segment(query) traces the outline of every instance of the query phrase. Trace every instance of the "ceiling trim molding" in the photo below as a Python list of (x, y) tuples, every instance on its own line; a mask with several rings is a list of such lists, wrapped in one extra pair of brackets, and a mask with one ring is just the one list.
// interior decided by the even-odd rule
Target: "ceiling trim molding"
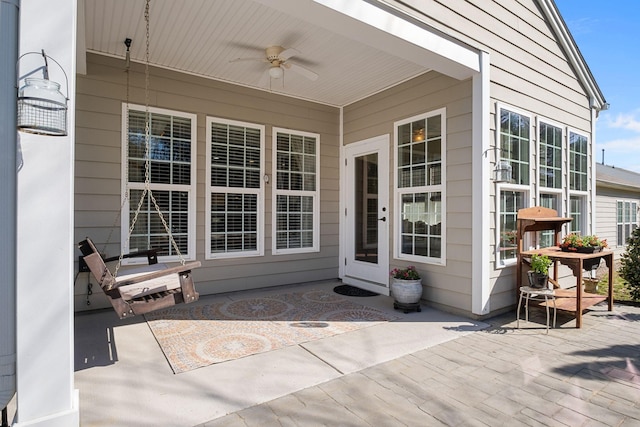
[(444, 37), (436, 30), (423, 23), (413, 22), (364, 0), (254, 0), (260, 3), (319, 26), (335, 33), (367, 45), (384, 51), (416, 64), (460, 80), (469, 78), (480, 71), (480, 52), (470, 48), (462, 42)]

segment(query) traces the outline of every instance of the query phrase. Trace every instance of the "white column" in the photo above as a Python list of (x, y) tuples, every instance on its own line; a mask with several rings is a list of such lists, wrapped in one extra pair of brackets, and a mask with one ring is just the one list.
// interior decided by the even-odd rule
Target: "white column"
[(490, 312), (490, 295), (491, 291), (490, 274), (490, 187), (491, 179), (490, 156), (486, 155), (490, 147), (490, 53), (480, 52), (480, 72), (473, 76), (472, 124), (472, 227), (473, 231), (472, 238), (472, 314), (483, 315)]
[[(58, 62), (68, 77), (68, 88), (62, 69), (49, 60), (49, 79), (60, 83), (62, 92), (69, 95), (68, 112), (68, 137), (43, 136), (21, 133), (21, 141), (24, 164), (18, 175), (17, 314), (17, 405), (16, 426), (70, 427), (79, 425), (78, 394), (74, 387), (74, 375), (73, 258), (74, 254), (73, 225), (74, 137), (76, 21), (77, 0), (28, 0), (21, 3), (20, 38), (20, 53), (45, 50), (46, 54)], [(20, 76), (44, 64), (41, 56), (29, 55), (20, 61)]]

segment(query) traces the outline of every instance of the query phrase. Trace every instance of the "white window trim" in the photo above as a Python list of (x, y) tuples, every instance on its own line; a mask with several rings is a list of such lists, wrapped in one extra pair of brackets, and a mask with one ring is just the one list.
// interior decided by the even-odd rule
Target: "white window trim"
[(500, 111), (504, 109), (529, 118), (529, 133), (530, 137), (529, 154), (529, 163), (530, 167), (529, 184), (527, 185), (504, 183), (497, 183), (495, 197), (496, 202), (495, 233), (495, 241), (494, 252), (496, 269), (504, 268), (516, 265), (518, 258), (510, 258), (505, 260), (501, 260), (500, 255), (500, 235), (501, 231), (500, 226), (501, 210), (500, 195), (503, 190), (519, 191), (524, 193), (525, 207), (533, 206), (533, 196), (534, 192), (532, 190), (534, 183), (538, 184), (538, 168), (531, 168), (536, 164), (534, 161), (534, 152), (537, 153), (536, 145), (538, 144), (538, 138), (534, 131), (538, 129), (534, 125), (535, 118), (533, 114), (524, 110), (508, 104), (496, 102), (495, 123), (495, 138), (494, 145), (497, 149), (496, 161), (500, 161), (501, 157), (501, 130)]
[[(320, 252), (320, 194), (320, 159), (321, 155), (320, 151), (321, 147), (320, 134), (297, 130), (277, 127), (272, 127), (272, 166), (273, 170), (272, 189), (272, 254), (278, 255)], [(314, 138), (316, 139), (316, 191), (292, 190), (277, 190), (277, 133), (282, 133)], [(305, 248), (277, 249), (277, 196), (282, 195), (309, 196), (313, 197), (313, 246)]]
[[(398, 121), (394, 123), (394, 138), (393, 153), (394, 159), (393, 182), (394, 205), (396, 213), (394, 216), (394, 235), (393, 244), (394, 258), (411, 262), (446, 266), (447, 254), (447, 209), (446, 204), (447, 196), (446, 192), (447, 174), (447, 126), (446, 108), (442, 108), (434, 110)], [(405, 254), (401, 254), (401, 241), (402, 237), (401, 228), (401, 215), (400, 204), (402, 191), (398, 188), (398, 170), (399, 166), (398, 149), (398, 128), (402, 125), (426, 118), (441, 115), (441, 185), (428, 185), (417, 187), (410, 187), (410, 193), (433, 192), (441, 192), (441, 257), (439, 258)]]
[[(196, 196), (197, 162), (197, 115), (190, 113), (154, 107), (148, 107), (148, 111), (153, 114), (160, 114), (191, 119), (191, 162), (190, 185), (158, 184), (150, 183), (150, 190), (155, 191), (171, 190), (187, 192), (189, 209), (188, 216), (188, 253), (182, 253), (184, 260), (196, 260)], [(124, 199), (124, 194), (130, 189), (144, 189), (144, 183), (129, 183), (127, 174), (128, 168), (124, 166), (128, 164), (128, 142), (127, 127), (129, 110), (134, 110), (145, 112), (147, 107), (142, 105), (122, 103), (121, 162), (121, 195)], [(131, 252), (128, 244), (129, 222), (129, 203), (121, 206), (121, 249), (123, 253)], [(127, 258), (122, 260), (122, 265), (131, 265), (147, 263), (146, 258)], [(159, 256), (159, 262), (171, 262), (182, 261), (178, 255), (171, 256)], [(144, 250), (149, 248), (138, 248)]]
[[(564, 188), (566, 189), (566, 203), (565, 208), (568, 216), (571, 216), (571, 196), (579, 196), (582, 200), (582, 223), (579, 227), (582, 235), (592, 234), (591, 227), (589, 219), (590, 215), (589, 206), (589, 197), (592, 179), (591, 174), (587, 171), (587, 182), (586, 186), (587, 190), (571, 190), (570, 185), (571, 163), (570, 154), (570, 137), (572, 133), (586, 138), (587, 142), (587, 165), (588, 171), (592, 166), (591, 159), (592, 155), (591, 144), (591, 140), (588, 134), (567, 126), (565, 146), (566, 154), (566, 184)], [(567, 233), (571, 232), (571, 224), (567, 224)]]
[(567, 127), (566, 140), (565, 142), (566, 146), (566, 188), (569, 194), (588, 195), (591, 183), (591, 174), (587, 171), (587, 182), (586, 186), (587, 190), (571, 190), (570, 185), (571, 161), (570, 156), (571, 152), (570, 147), (570, 138), (572, 133), (584, 137), (587, 141), (587, 166), (588, 170), (592, 168), (591, 161), (591, 140), (587, 134), (569, 127)]
[[(266, 155), (265, 144), (265, 126), (263, 125), (208, 116), (206, 118), (206, 139), (205, 196), (205, 259), (214, 259), (237, 258), (260, 256), (264, 256), (264, 226), (265, 198), (264, 193), (265, 159)], [(256, 129), (260, 130), (260, 188), (258, 189), (239, 187), (215, 187), (211, 185), (211, 154), (212, 150), (211, 141), (211, 125), (214, 123), (220, 123)], [(239, 251), (220, 253), (215, 253), (211, 252), (211, 196), (212, 192), (228, 193), (257, 194), (257, 249), (250, 251)]]
[[(638, 227), (638, 220), (639, 214), (638, 209), (640, 206), (640, 200), (630, 199), (616, 199), (616, 247), (627, 248), (626, 239), (623, 235), (623, 241), (622, 246), (618, 244), (619, 233), (618, 232), (618, 226), (622, 225), (623, 229), (626, 224), (629, 224), (632, 228), (628, 237), (633, 233), (634, 229)], [(624, 208), (625, 203), (630, 203), (630, 213), (633, 217), (633, 205), (636, 204), (636, 212), (635, 210), (636, 219), (635, 224), (630, 218), (628, 223), (624, 221)], [(618, 203), (622, 203), (623, 214), (622, 212), (623, 222), (618, 222)]]
[[(566, 129), (566, 125), (559, 123), (541, 116), (537, 116), (536, 121), (535, 148), (536, 156), (536, 188), (542, 193), (549, 193), (562, 192), (567, 185), (568, 181), (568, 176), (563, 167), (568, 156), (567, 154), (568, 150), (568, 139)], [(540, 128), (542, 123), (561, 129), (561, 184), (560, 188), (542, 186), (540, 182), (541, 159), (540, 144)]]

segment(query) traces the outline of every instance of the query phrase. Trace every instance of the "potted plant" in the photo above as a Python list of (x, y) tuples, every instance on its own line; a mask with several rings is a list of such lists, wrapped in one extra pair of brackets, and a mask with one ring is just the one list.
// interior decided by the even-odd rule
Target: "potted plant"
[(565, 236), (560, 246), (563, 251), (568, 252), (593, 253), (602, 251), (602, 249), (608, 246), (606, 239), (601, 239), (594, 235), (581, 236), (576, 233), (570, 233), (569, 235)]
[(553, 261), (546, 255), (540, 254), (534, 254), (531, 258), (531, 270), (528, 271), (528, 275), (530, 286), (534, 288), (548, 288), (548, 271)]
[(420, 275), (414, 266), (409, 266), (405, 268), (394, 268), (390, 273), (392, 278), (391, 287), (391, 292), (394, 299), (394, 308), (401, 308), (405, 310), (405, 313), (412, 309), (417, 311), (421, 311), (419, 303), (422, 295), (422, 283)]

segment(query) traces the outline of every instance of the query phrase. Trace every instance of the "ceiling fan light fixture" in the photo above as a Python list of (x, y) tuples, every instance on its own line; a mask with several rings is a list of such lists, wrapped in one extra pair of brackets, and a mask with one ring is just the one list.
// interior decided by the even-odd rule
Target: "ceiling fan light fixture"
[(275, 79), (279, 79), (283, 78), (284, 71), (281, 67), (276, 65), (277, 66), (274, 66), (270, 67), (269, 72), (270, 77)]

